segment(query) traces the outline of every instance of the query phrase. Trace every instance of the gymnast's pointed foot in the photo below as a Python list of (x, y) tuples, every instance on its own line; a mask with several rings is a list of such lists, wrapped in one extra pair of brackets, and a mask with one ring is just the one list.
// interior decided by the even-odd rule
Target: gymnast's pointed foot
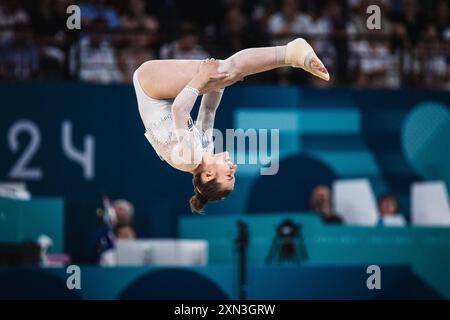
[(285, 64), (292, 66), (292, 67), (301, 68), (310, 73), (326, 81), (329, 81), (330, 76), (326, 68), (319, 58), (318, 58), (310, 44), (302, 38), (298, 38), (288, 43), (285, 47), (284, 60)]

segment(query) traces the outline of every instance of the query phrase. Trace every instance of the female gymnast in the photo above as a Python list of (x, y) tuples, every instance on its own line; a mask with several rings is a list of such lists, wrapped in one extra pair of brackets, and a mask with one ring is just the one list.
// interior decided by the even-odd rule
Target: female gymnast
[[(228, 152), (214, 154), (212, 131), (217, 108), (221, 100), (224, 88), (244, 79), (246, 76), (286, 66), (301, 68), (322, 79), (328, 81), (329, 73), (310, 45), (300, 37), (284, 46), (251, 48), (240, 51), (225, 60), (208, 59), (204, 60), (154, 60), (143, 63), (134, 73), (133, 82), (136, 92), (139, 111), (146, 130), (145, 135), (159, 157), (176, 169), (193, 174), (194, 195), (189, 199), (192, 212), (201, 212), (207, 202), (222, 200), (234, 189), (236, 166), (230, 160)], [(203, 95), (195, 124), (190, 114), (198, 95)]]

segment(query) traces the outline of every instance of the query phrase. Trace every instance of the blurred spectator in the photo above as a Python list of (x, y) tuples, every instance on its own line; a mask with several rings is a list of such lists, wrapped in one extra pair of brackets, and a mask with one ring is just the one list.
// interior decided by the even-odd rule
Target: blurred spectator
[[(329, 38), (333, 29), (333, 17), (337, 17), (335, 15), (340, 13), (336, 11), (337, 2), (330, 1), (323, 9), (318, 7), (313, 10), (311, 16), (311, 20), (305, 32), (310, 38), (310, 43), (313, 47), (315, 51), (325, 65), (331, 74), (336, 74), (336, 48), (332, 44), (331, 39)], [(334, 85), (335, 77), (326, 82), (316, 77), (309, 77), (310, 82), (315, 86), (327, 87)]]
[[(110, 238), (110, 246), (107, 247), (99, 253), (98, 263), (103, 266), (112, 266), (116, 264), (115, 241), (118, 240), (135, 240), (137, 236), (135, 231), (132, 225), (132, 219), (134, 210), (132, 204), (127, 201), (122, 199), (114, 202), (113, 206), (115, 210), (116, 214), (116, 221), (112, 229), (113, 235), (103, 235)], [(110, 229), (107, 230), (110, 232)]]
[(39, 63), (38, 48), (34, 42), (32, 30), (24, 27), (18, 27), (12, 37), (12, 38), (0, 44), (0, 79), (15, 80), (30, 80), (36, 77), (39, 67)]
[(129, 0), (128, 3), (127, 12), (120, 17), (120, 24), (122, 28), (127, 29), (137, 29), (141, 28), (145, 30), (150, 33), (156, 34), (159, 29), (159, 23), (156, 17), (149, 15), (146, 11), (146, 2), (143, 0)]
[(84, 1), (80, 5), (82, 21), (82, 26), (88, 28), (95, 24), (95, 21), (101, 19), (105, 21), (108, 28), (116, 28), (120, 26), (119, 16), (115, 8), (109, 5), (107, 0), (92, 0), (90, 1)]
[(392, 62), (389, 50), (385, 42), (370, 37), (368, 40), (359, 41), (352, 44), (353, 64), (353, 68), (356, 69), (356, 85), (364, 87), (381, 87), (385, 85), (388, 72)]
[(320, 39), (326, 39), (330, 34), (332, 30), (331, 11), (329, 11), (333, 9), (334, 2), (329, 2), (326, 6), (322, 7), (318, 6), (311, 10), (310, 18), (311, 18), (309, 22), (305, 31), (307, 34), (316, 37)]
[(25, 25), (29, 24), (30, 20), (29, 15), (24, 8), (22, 1), (18, 0), (2, 0), (0, 3), (0, 28), (10, 27), (14, 27), (20, 25)]
[(275, 1), (269, 0), (261, 0), (256, 2), (251, 15), (252, 20), (256, 25), (257, 32), (263, 34), (267, 33), (268, 27), (268, 22), (270, 18), (276, 11), (276, 6)]
[(160, 59), (204, 59), (209, 56), (207, 52), (199, 45), (199, 37), (197, 29), (192, 25), (187, 23), (181, 26), (179, 39), (168, 44), (163, 45), (160, 51)]
[(310, 210), (311, 210), (320, 214), (322, 218), (325, 223), (336, 224), (341, 224), (343, 221), (341, 217), (332, 211), (332, 207), (331, 192), (330, 188), (324, 185), (320, 185), (313, 189), (310, 200)]
[(395, 215), (399, 213), (399, 207), (397, 199), (394, 193), (385, 193), (379, 197), (378, 204), (380, 215), (383, 217)]
[(133, 221), (134, 211), (134, 206), (128, 201), (124, 199), (120, 199), (115, 201), (114, 201), (113, 205), (116, 215), (116, 223), (114, 224), (121, 225), (131, 225)]
[(436, 6), (435, 12), (436, 20), (436, 25), (439, 37), (440, 40), (449, 41), (450, 41), (450, 20), (449, 5), (448, 1), (443, 0), (439, 0)]
[(281, 10), (270, 16), (268, 23), (268, 33), (275, 38), (272, 42), (273, 45), (284, 45), (288, 42), (296, 38), (300, 34), (305, 34), (312, 23), (311, 18), (308, 14), (302, 13), (299, 10), (299, 0), (283, 0)]
[[(348, 32), (352, 37), (356, 37), (356, 41), (352, 41), (350, 45), (351, 56), (350, 63), (350, 69), (352, 74), (354, 74), (354, 80), (358, 86), (365, 87), (395, 87), (399, 86), (400, 82), (398, 75), (400, 70), (399, 57), (391, 52), (389, 41), (389, 36), (393, 30), (393, 25), (389, 18), (390, 6), (390, 2), (379, 0), (376, 1), (362, 0), (353, 3), (353, 7), (355, 11), (354, 15), (348, 27)], [(382, 16), (381, 19), (381, 29), (367, 29), (367, 23), (368, 15), (366, 11), (370, 5), (376, 5), (380, 7)], [(364, 35), (364, 39), (358, 39), (360, 35)]]
[(143, 63), (146, 61), (151, 60), (156, 58), (155, 52), (150, 48), (154, 41), (151, 34), (145, 30), (140, 31), (136, 31), (129, 35), (125, 36), (125, 44), (124, 48), (120, 50), (119, 57), (119, 65), (122, 75), (122, 81), (124, 82), (131, 83), (134, 71)]
[(81, 81), (101, 83), (104, 84), (115, 82), (119, 82), (123, 79), (119, 69), (116, 49), (111, 46), (109, 38), (107, 34), (105, 34), (105, 24), (104, 20), (97, 20), (92, 23), (93, 28), (93, 32), (89, 35), (82, 37), (77, 46), (71, 49), (71, 68), (72, 72), (78, 72), (77, 76)]
[(36, 6), (33, 11), (31, 19), (34, 32), (42, 37), (45, 37), (45, 40), (50, 40), (52, 37), (63, 38), (66, 30), (66, 25), (67, 15), (66, 10), (69, 4), (68, 0), (40, 0), (36, 2)]
[(123, 37), (124, 45), (119, 54), (119, 66), (123, 76), (121, 80), (130, 84), (134, 72), (143, 62), (157, 58), (153, 49), (156, 45), (159, 39), (158, 33), (159, 31), (159, 23), (156, 17), (148, 15), (146, 11), (146, 2), (142, 0), (133, 0), (128, 3), (127, 12), (121, 16), (121, 25), (124, 29), (133, 31), (131, 32), (126, 32)]
[(132, 227), (133, 223), (134, 209), (133, 205), (128, 201), (124, 199), (118, 199), (112, 204), (115, 214), (115, 219), (111, 220), (112, 225), (107, 225), (103, 223), (102, 225), (98, 227), (94, 235), (95, 251), (95, 263), (107, 263), (110, 258), (112, 250), (115, 246), (116, 237), (121, 239), (125, 238), (129, 239), (132, 238), (136, 238), (136, 233)]
[(324, 15), (328, 16), (330, 23), (330, 40), (326, 49), (330, 53), (326, 53), (322, 59), (330, 73), (333, 75), (330, 80), (330, 84), (335, 85), (338, 83), (347, 83), (349, 78), (348, 58), (349, 56), (349, 40), (347, 36), (349, 31), (351, 28), (351, 20), (348, 16), (347, 4), (347, 0), (330, 0), (327, 4), (323, 12)]
[(134, 229), (131, 225), (123, 224), (119, 224), (115, 226), (114, 231), (113, 230), (116, 239), (125, 240), (132, 240), (136, 239), (136, 233)]
[(40, 64), (39, 79), (56, 79), (64, 77), (66, 60), (66, 54), (64, 49), (67, 40), (66, 33), (66, 22), (67, 16), (66, 11), (68, 4), (67, 0), (41, 0), (37, 2), (37, 6), (32, 17), (32, 21), (33, 29), (38, 37), (40, 50), (39, 55)]
[[(68, 0), (2, 0), (0, 4), (0, 77), (18, 80), (37, 79), (66, 79), (70, 77), (86, 81), (105, 83), (121, 81), (131, 82), (132, 71), (144, 61), (156, 58), (158, 52), (162, 59), (202, 59), (210, 56), (209, 52), (218, 58), (223, 58), (245, 48), (272, 45), (283, 45), (300, 35), (307, 38), (332, 75), (330, 82), (324, 82), (303, 72), (295, 72), (290, 68), (282, 68), (253, 77), (257, 81), (305, 84), (316, 86), (330, 86), (338, 84), (355, 84), (362, 87), (379, 87), (422, 86), (447, 90), (450, 86), (449, 66), (450, 34), (449, 1), (445, 0), (424, 1), (410, 0), (262, 0), (255, 1), (227, 0), (216, 2), (202, 0), (192, 3), (180, 0), (166, 1), (133, 0), (122, 2), (107, 0), (80, 0), (82, 19), (82, 32), (66, 30), (67, 9), (72, 2)], [(369, 5), (376, 5), (381, 7), (381, 30), (369, 30), (366, 25), (368, 16), (366, 10)], [(194, 21), (201, 29), (194, 28), (191, 24), (182, 24), (176, 40), (160, 47), (159, 40), (175, 33), (181, 21)], [(27, 46), (23, 42), (24, 25), (32, 29), (32, 34), (25, 35)], [(17, 38), (13, 30), (21, 27), (21, 33)], [(13, 56), (17, 59), (19, 67), (13, 66)], [(205, 47), (199, 45), (200, 36)], [(34, 53), (37, 48), (37, 59)]]
[(389, 17), (390, 7), (388, 1), (376, 0), (361, 0), (353, 5), (353, 14), (349, 28), (349, 33), (352, 34), (362, 35), (371, 33), (374, 31), (367, 28), (367, 20), (369, 16), (367, 13), (367, 8), (371, 5), (376, 5), (380, 7), (381, 15), (381, 29), (377, 31), (381, 34), (387, 35), (391, 32), (392, 28), (392, 24)]
[[(267, 33), (272, 37), (271, 41), (271, 45), (275, 46), (278, 45), (285, 45), (290, 41), (296, 38), (300, 35), (305, 35), (307, 32), (310, 24), (312, 23), (311, 18), (308, 14), (302, 13), (299, 10), (299, 0), (282, 0), (281, 10), (276, 12), (269, 17)], [(276, 71), (278, 78), (278, 82), (281, 84), (289, 84), (293, 79), (293, 75), (299, 76), (299, 73), (294, 73), (291, 68), (281, 68)], [(300, 76), (304, 81), (306, 75), (301, 74)]]
[[(168, 1), (163, 1), (163, 2), (175, 4), (173, 9), (176, 13), (172, 22), (173, 26), (168, 30), (170, 35), (174, 31), (176, 31), (181, 22), (186, 21), (195, 22), (196, 26), (201, 30), (202, 36), (205, 35), (209, 37), (215, 36), (217, 31), (220, 29), (224, 22), (224, 15), (225, 13), (224, 2), (229, 2), (233, 0), (220, 1), (202, 0), (191, 1), (181, 0), (172, 0)], [(247, 3), (251, 1), (243, 1)]]
[(379, 225), (388, 226), (403, 226), (406, 224), (404, 218), (400, 215), (400, 211), (398, 201), (394, 193), (385, 193), (380, 196), (378, 200), (378, 208), (380, 215)]
[(450, 82), (450, 69), (448, 65), (449, 53), (445, 53), (443, 44), (440, 43), (438, 32), (434, 24), (428, 24), (421, 34), (419, 42), (417, 46), (417, 56), (419, 68), (416, 68), (416, 77), (418, 78), (418, 82), (430, 87), (435, 87), (444, 89), (449, 88)]
[(226, 40), (223, 46), (227, 48), (227, 54), (230, 55), (241, 50), (246, 48), (248, 41), (247, 37), (248, 33), (248, 25), (249, 23), (244, 11), (243, 5), (244, 5), (242, 0), (232, 0), (227, 9), (226, 14), (226, 21), (223, 35), (221, 36)]
[(394, 22), (398, 23), (400, 27), (404, 29), (407, 36), (407, 40), (414, 46), (418, 40), (420, 34), (423, 28), (424, 22), (425, 24), (425, 19), (421, 9), (417, 1), (415, 0), (402, 0), (402, 10), (395, 15), (393, 17)]

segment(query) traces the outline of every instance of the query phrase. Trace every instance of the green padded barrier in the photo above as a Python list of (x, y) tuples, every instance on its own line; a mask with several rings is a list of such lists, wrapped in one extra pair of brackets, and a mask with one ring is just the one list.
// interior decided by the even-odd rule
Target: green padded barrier
[(302, 231), (306, 247), (308, 258), (305, 265), (348, 265), (381, 264), (408, 265), (434, 288), (445, 295), (450, 297), (450, 278), (448, 274), (450, 267), (450, 228), (436, 228), (408, 227), (400, 228), (333, 226), (323, 224), (317, 215), (305, 213), (293, 213), (289, 214), (280, 213), (278, 214), (213, 216), (199, 217), (184, 217), (179, 220), (180, 238), (203, 239), (209, 240), (209, 256), (211, 264), (223, 264), (234, 263), (236, 258), (234, 244), (237, 234), (237, 220), (243, 220), (249, 225), (250, 243), (248, 253), (249, 265), (264, 265), (275, 234), (276, 226), (285, 219), (289, 218), (302, 225)]
[(53, 241), (53, 245), (48, 252), (52, 253), (59, 253), (63, 252), (64, 230), (64, 203), (62, 199), (56, 198), (36, 198), (26, 201), (0, 198), (0, 242), (4, 242), (17, 243), (29, 241), (35, 242), (40, 235), (44, 234), (50, 237)]

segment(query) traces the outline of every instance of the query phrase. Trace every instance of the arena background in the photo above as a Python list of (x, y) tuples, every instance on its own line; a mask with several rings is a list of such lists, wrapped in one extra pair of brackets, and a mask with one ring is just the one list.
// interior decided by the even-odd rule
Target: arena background
[[(34, 1), (3, 1), (0, 5), (0, 180), (4, 182), (25, 182), (32, 200), (0, 199), (0, 254), (12, 246), (18, 255), (24, 243), (35, 243), (42, 233), (54, 240), (48, 255), (82, 267), (82, 290), (67, 290), (65, 280), (67, 276), (65, 267), (20, 267), (3, 253), (0, 282), (1, 298), (170, 299), (239, 298), (238, 220), (246, 223), (249, 231), (247, 297), (251, 299), (337, 299), (450, 298), (450, 229), (444, 222), (429, 226), (414, 225), (411, 215), (412, 183), (440, 181), (445, 188), (447, 205), (450, 185), (450, 69), (449, 65), (450, 33), (448, 1), (269, 1), (91, 1), (40, 0)], [(300, 70), (274, 71), (251, 77), (226, 90), (214, 125), (223, 132), (230, 128), (280, 129), (279, 172), (272, 176), (260, 176), (260, 165), (241, 165), (237, 173), (235, 192), (224, 202), (208, 204), (205, 216), (190, 213), (188, 201), (193, 192), (190, 176), (176, 171), (160, 160), (146, 140), (131, 80), (132, 72), (145, 60), (160, 58), (224, 58), (246, 47), (282, 44), (300, 35), (310, 40), (330, 72), (333, 81), (322, 83)], [(134, 205), (133, 227), (138, 238), (206, 239), (209, 244), (209, 265), (179, 268), (144, 266), (102, 267), (98, 265), (98, 231), (102, 232), (104, 195), (112, 200), (125, 199)], [(339, 179), (368, 179), (375, 199), (388, 192), (396, 197), (406, 226), (398, 227), (349, 225), (344, 222), (331, 224), (310, 206), (311, 192), (319, 185), (331, 187)], [(301, 226), (302, 260), (287, 263), (268, 263), (266, 258), (276, 238), (277, 226), (288, 218)], [(366, 286), (368, 265), (381, 265), (383, 290), (369, 290)], [(368, 30), (365, 24), (369, 4), (381, 7), (381, 30)], [(67, 7), (72, 4), (81, 6), (81, 30), (67, 30)], [(279, 27), (291, 13), (295, 22)]]

